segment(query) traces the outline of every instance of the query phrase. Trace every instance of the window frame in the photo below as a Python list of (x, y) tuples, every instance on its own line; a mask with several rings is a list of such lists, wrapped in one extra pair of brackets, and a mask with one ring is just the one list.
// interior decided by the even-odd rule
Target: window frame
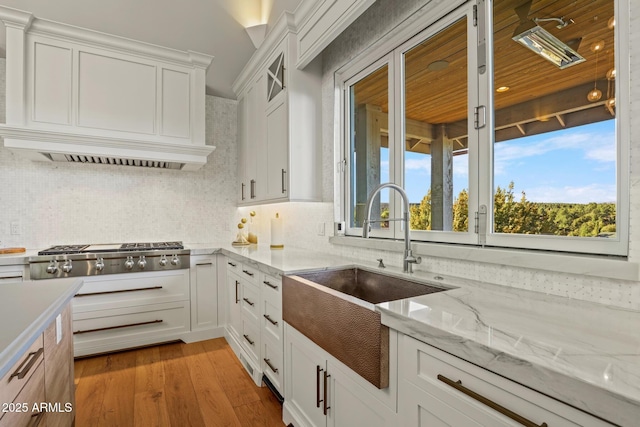
[[(629, 243), (629, 112), (630, 108), (629, 55), (629, 21), (621, 19), (623, 6), (628, 9), (628, 0), (614, 0), (615, 15), (615, 64), (617, 73), (615, 89), (616, 103), (616, 184), (617, 188), (616, 215), (616, 238), (608, 238), (511, 234), (493, 233), (493, 190), (494, 105), (493, 10), (493, 1), (458, 1), (452, 4), (441, 3), (424, 7), (386, 36), (358, 55), (335, 73), (336, 119), (339, 129), (335, 143), (338, 172), (335, 188), (336, 200), (339, 205), (335, 209), (336, 221), (343, 221), (351, 215), (350, 198), (350, 153), (349, 84), (361, 79), (384, 63), (388, 64), (389, 85), (389, 148), (390, 176), (393, 182), (404, 187), (404, 145), (395, 142), (404, 140), (404, 53), (467, 14), (469, 10), (478, 5), (478, 17), (485, 22), (484, 48), (480, 45), (482, 37), (478, 35), (478, 28), (469, 23), (467, 37), (469, 81), (468, 108), (469, 126), (473, 128), (472, 117), (476, 106), (485, 105), (487, 109), (487, 122), (484, 128), (477, 130), (476, 147), (472, 151), (471, 128), (469, 134), (469, 229), (467, 233), (411, 230), (412, 239), (419, 242), (465, 244), (484, 247), (543, 250), (582, 254), (627, 256)], [(486, 235), (475, 233), (474, 216), (481, 205), (487, 206)], [(402, 224), (396, 221), (388, 230), (372, 232), (372, 237), (398, 239), (402, 237)], [(484, 73), (477, 73), (475, 83), (472, 71), (477, 68), (476, 46), (486, 49), (487, 67)], [(391, 217), (399, 217), (401, 213), (401, 200), (395, 192), (389, 203)], [(350, 221), (346, 221), (346, 236), (362, 236), (362, 227), (350, 227)]]

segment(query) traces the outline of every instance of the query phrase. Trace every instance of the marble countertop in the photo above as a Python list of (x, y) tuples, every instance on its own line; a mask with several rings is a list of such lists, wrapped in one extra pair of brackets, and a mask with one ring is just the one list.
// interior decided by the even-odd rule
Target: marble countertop
[(43, 281), (31, 281), (4, 283), (0, 285), (0, 327), (0, 378), (4, 375), (54, 319), (73, 297), (82, 285), (82, 280), (74, 277), (69, 279), (55, 279)]
[(640, 313), (592, 303), (456, 278), (444, 277), (442, 281), (433, 281), (433, 275), (413, 275), (443, 285), (459, 287), (444, 292), (376, 305), (381, 314), (383, 324), (479, 366), (590, 413), (623, 426), (637, 425), (640, 415)]

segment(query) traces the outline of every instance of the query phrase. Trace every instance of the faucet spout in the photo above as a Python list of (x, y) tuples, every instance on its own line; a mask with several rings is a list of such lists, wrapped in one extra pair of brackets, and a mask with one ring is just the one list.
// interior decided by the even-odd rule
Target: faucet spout
[(410, 205), (408, 197), (404, 189), (396, 184), (390, 183), (384, 183), (377, 186), (371, 193), (368, 198), (365, 210), (367, 214), (366, 218), (363, 222), (363, 238), (367, 238), (369, 237), (371, 218), (371, 209), (376, 195), (384, 188), (389, 188), (397, 191), (403, 200), (404, 208), (403, 216), (400, 220), (404, 221), (404, 240), (405, 246), (403, 264), (403, 271), (407, 273), (412, 273), (412, 264), (419, 264), (421, 261), (421, 257), (414, 257), (411, 250), (410, 231)]

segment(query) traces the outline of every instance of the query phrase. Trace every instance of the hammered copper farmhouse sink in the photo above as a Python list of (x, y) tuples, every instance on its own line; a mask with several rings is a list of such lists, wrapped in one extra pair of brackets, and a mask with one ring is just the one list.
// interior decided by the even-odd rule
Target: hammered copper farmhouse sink
[(381, 314), (375, 311), (375, 304), (447, 290), (442, 288), (355, 267), (346, 269), (319, 271), (283, 277), (283, 319), (314, 342), (371, 383), (381, 389), (389, 386), (389, 328), (381, 324)]

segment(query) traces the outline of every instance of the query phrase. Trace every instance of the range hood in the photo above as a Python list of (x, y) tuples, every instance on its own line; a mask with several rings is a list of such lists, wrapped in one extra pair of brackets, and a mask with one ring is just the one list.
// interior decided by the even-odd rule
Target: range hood
[(205, 76), (213, 57), (193, 51), (180, 51), (34, 17), (31, 13), (0, 6), (0, 19), (6, 26), (6, 124), (0, 124), (0, 137), (4, 137), (4, 146), (16, 154), (36, 161), (86, 163), (182, 170), (197, 170), (207, 163), (207, 157), (216, 147), (205, 144)]
[(4, 136), (4, 146), (17, 155), (34, 161), (80, 163), (131, 166), (189, 171), (196, 170), (202, 167), (207, 162), (207, 155), (214, 151), (216, 147), (207, 145), (201, 146), (163, 143), (135, 140), (108, 138), (30, 129), (0, 124), (0, 135)]

